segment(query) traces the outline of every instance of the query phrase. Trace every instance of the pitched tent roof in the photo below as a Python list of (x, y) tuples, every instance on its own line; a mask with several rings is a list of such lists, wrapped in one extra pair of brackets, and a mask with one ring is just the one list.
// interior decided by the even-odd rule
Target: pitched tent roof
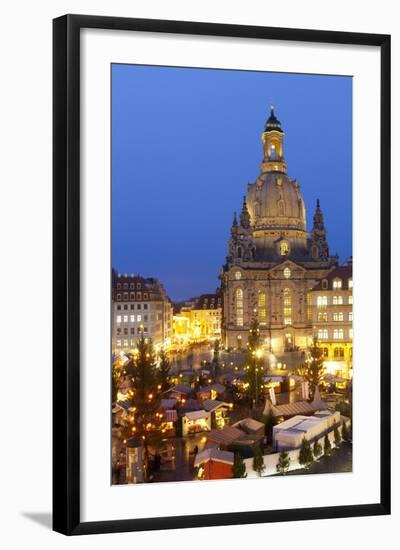
[(211, 460), (228, 464), (233, 464), (234, 460), (234, 453), (227, 451), (222, 451), (216, 448), (217, 447), (213, 447), (204, 450), (196, 455), (194, 462), (194, 466), (197, 466), (203, 463), (207, 462)]

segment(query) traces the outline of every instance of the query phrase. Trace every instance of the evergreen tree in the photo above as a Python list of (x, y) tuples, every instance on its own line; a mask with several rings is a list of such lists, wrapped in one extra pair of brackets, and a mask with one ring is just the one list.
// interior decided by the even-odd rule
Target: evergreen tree
[(324, 375), (325, 371), (324, 361), (322, 349), (318, 346), (316, 340), (313, 340), (313, 344), (309, 349), (309, 357), (304, 364), (301, 365), (297, 370), (298, 374), (302, 376), (303, 380), (308, 382), (311, 398), (312, 399), (316, 389), (320, 384)]
[(157, 393), (157, 374), (155, 354), (153, 344), (151, 339), (144, 338), (143, 333), (137, 342), (137, 353), (134, 358), (133, 363), (133, 375), (131, 384), (131, 388), (133, 393), (133, 402), (136, 409), (133, 422), (130, 428), (131, 433), (130, 436), (134, 435), (138, 436), (142, 439), (145, 450), (145, 455), (146, 465), (149, 466), (150, 458), (149, 447), (157, 448), (161, 441), (161, 433), (160, 429), (161, 419), (157, 412), (159, 405), (159, 401)]
[(313, 450), (313, 454), (316, 460), (317, 459), (322, 455), (322, 447), (320, 443), (319, 443), (317, 439), (314, 443)]
[(280, 453), (278, 462), (276, 468), (278, 473), (285, 475), (289, 469), (291, 460), (289, 454), (284, 451)]
[(255, 407), (257, 407), (262, 393), (263, 379), (263, 368), (261, 356), (261, 341), (258, 320), (254, 318), (249, 329), (248, 342), (248, 346), (246, 358), (245, 374), (245, 381), (248, 385), (247, 392)]
[(341, 442), (341, 437), (339, 429), (337, 426), (335, 426), (334, 431), (334, 442), (336, 447), (339, 447)]
[(302, 443), (299, 454), (299, 463), (307, 469), (309, 468), (312, 463), (314, 459), (310, 444), (306, 439), (305, 436), (302, 441)]
[(347, 441), (349, 438), (349, 434), (347, 426), (345, 420), (342, 425), (342, 437), (343, 441)]
[(236, 452), (234, 455), (234, 462), (232, 468), (233, 478), (243, 478), (247, 477), (246, 468), (245, 464), (240, 454)]
[(329, 456), (330, 456), (332, 451), (332, 447), (327, 433), (324, 438), (324, 455)]
[(264, 459), (261, 450), (259, 446), (257, 446), (255, 452), (255, 454), (253, 460), (253, 470), (259, 474), (260, 478), (265, 469)]
[(171, 366), (170, 360), (168, 358), (167, 354), (164, 349), (161, 349), (159, 353), (159, 365), (157, 373), (158, 382), (161, 387), (160, 391), (163, 392), (167, 391), (171, 386), (169, 379), (170, 372)]

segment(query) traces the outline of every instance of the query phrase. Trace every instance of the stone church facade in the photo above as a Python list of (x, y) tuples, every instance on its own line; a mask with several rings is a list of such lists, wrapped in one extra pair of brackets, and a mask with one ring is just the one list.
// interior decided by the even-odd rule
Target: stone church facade
[(227, 258), (220, 275), (223, 298), (223, 314), (222, 329), (225, 346), (231, 348), (245, 348), (250, 324), (255, 317), (258, 321), (264, 349), (276, 353), (298, 349), (305, 349), (311, 342), (313, 333), (311, 304), (309, 292), (338, 262), (338, 258), (330, 255), (322, 211), (317, 199), (311, 234), (307, 232), (305, 206), (299, 182), (289, 177), (284, 156), (284, 133), (272, 107), (262, 135), (263, 155), (260, 172), (255, 182), (249, 184), (239, 218), (234, 214)]

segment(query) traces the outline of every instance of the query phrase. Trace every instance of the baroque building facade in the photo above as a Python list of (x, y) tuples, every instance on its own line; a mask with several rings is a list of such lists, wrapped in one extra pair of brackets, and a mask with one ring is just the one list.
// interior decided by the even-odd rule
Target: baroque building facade
[(139, 275), (120, 274), (113, 270), (112, 275), (112, 354), (123, 353), (130, 353), (135, 351), (138, 339), (143, 336), (152, 340), (156, 348), (160, 346), (169, 346), (172, 338), (172, 305), (163, 286), (157, 278), (145, 278)]
[(353, 293), (352, 262), (350, 259), (345, 265), (335, 268), (312, 289), (311, 294), (313, 335), (318, 344), (322, 348), (325, 368), (327, 373), (348, 379), (352, 377), (353, 351)]
[(313, 337), (312, 312), (310, 290), (338, 264), (338, 257), (330, 256), (325, 225), (321, 208), (317, 199), (312, 229), (309, 235), (306, 225), (306, 212), (299, 182), (288, 175), (284, 154), (284, 133), (272, 107), (262, 135), (263, 155), (259, 175), (254, 183), (249, 183), (239, 218), (234, 214), (226, 261), (220, 275), (223, 298), (223, 314), (222, 329), (225, 346), (229, 348), (245, 348), (251, 322), (255, 317), (258, 321), (263, 344), (266, 350), (277, 353), (305, 348), (310, 344)]

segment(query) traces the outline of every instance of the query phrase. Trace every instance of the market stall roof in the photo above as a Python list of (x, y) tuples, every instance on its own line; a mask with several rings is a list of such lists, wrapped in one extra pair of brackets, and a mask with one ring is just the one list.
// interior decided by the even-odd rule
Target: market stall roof
[(184, 416), (190, 420), (194, 420), (204, 418), (209, 416), (209, 412), (208, 412), (203, 409), (200, 410), (187, 412)]
[(207, 411), (211, 412), (217, 410), (218, 408), (225, 407), (229, 407), (229, 404), (225, 402), (216, 400), (207, 399), (202, 402), (202, 404), (203, 408)]
[(299, 401), (291, 403), (278, 405), (272, 405), (268, 399), (264, 410), (264, 414), (268, 414), (271, 410), (274, 417), (280, 417), (278, 416), (288, 417), (297, 415), (308, 414), (313, 414), (315, 410), (311, 404), (306, 401)]
[(219, 444), (229, 445), (231, 443), (241, 438), (245, 435), (243, 431), (239, 429), (232, 426), (226, 426), (222, 429), (215, 429), (210, 431), (207, 435), (207, 440)]
[(161, 399), (159, 408), (165, 410), (172, 409), (176, 406), (177, 402), (177, 400), (172, 398), (170, 399)]
[(233, 464), (234, 460), (234, 453), (229, 451), (222, 451), (214, 447), (204, 450), (196, 455), (194, 462), (195, 467), (203, 463), (205, 463), (211, 460), (228, 464)]
[(174, 386), (165, 392), (163, 393), (169, 393), (174, 392), (180, 394), (186, 395), (190, 393), (191, 393), (192, 389), (191, 387), (183, 384), (176, 384), (178, 385)]
[(225, 392), (225, 388), (226, 389), (224, 385), (217, 383), (215, 383), (211, 385), (210, 388), (218, 393), (222, 393)]
[(247, 433), (256, 432), (260, 430), (264, 430), (265, 426), (264, 423), (258, 421), (252, 418), (248, 417), (244, 419), (239, 421), (232, 425), (234, 427), (239, 428), (243, 430)]

